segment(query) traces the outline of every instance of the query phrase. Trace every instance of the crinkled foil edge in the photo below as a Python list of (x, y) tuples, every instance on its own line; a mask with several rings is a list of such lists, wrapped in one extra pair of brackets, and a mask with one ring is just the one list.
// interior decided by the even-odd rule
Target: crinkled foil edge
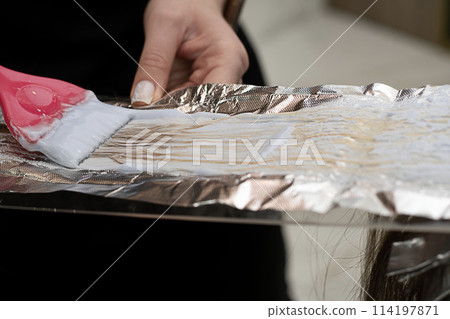
[[(399, 213), (396, 209), (397, 196), (389, 191), (376, 191), (365, 198), (364, 207), (352, 207), (352, 203), (359, 202), (357, 197), (349, 201), (348, 190), (331, 189), (330, 184), (325, 181), (306, 180), (293, 175), (266, 176), (255, 174), (236, 175), (175, 177), (166, 175), (151, 176), (144, 173), (132, 174), (110, 171), (92, 171), (67, 169), (54, 164), (41, 155), (25, 152), (18, 144), (10, 160), (0, 162), (0, 192), (43, 193), (65, 190), (107, 197), (111, 197), (148, 202), (159, 204), (192, 207), (211, 204), (223, 204), (240, 209), (258, 211), (267, 209), (287, 212), (305, 210), (324, 213), (337, 206), (364, 209), (386, 216), (391, 216)], [(305, 88), (262, 87), (247, 85), (206, 84), (179, 90), (151, 105), (149, 109), (177, 109), (185, 113), (206, 112), (222, 113), (232, 115), (243, 113), (276, 113), (296, 111), (306, 107), (313, 107), (339, 98), (345, 95), (366, 95), (393, 102), (419, 97), (427, 87), (398, 90), (383, 84), (376, 84), (364, 86), (327, 85)], [(440, 211), (426, 212), (421, 216), (436, 219), (450, 219), (450, 208)], [(306, 192), (297, 186), (315, 184), (314, 192)]]

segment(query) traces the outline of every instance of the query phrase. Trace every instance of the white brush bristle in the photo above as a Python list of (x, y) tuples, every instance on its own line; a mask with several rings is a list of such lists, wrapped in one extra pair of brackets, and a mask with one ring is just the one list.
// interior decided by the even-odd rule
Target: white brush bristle
[(48, 133), (36, 143), (32, 144), (20, 142), (27, 149), (33, 151), (39, 151), (57, 163), (66, 167), (75, 168), (111, 136), (129, 121), (131, 117), (127, 114), (126, 110), (100, 102), (92, 92), (82, 104), (70, 107), (56, 124), (54, 129)]
[[(176, 119), (192, 121), (196, 123), (202, 119), (212, 119), (226, 117), (229, 115), (206, 113), (198, 113), (193, 115), (185, 114), (175, 109), (165, 110), (145, 110), (127, 109), (113, 106), (100, 102), (96, 97), (94, 93), (89, 92), (87, 99), (78, 105), (68, 107), (60, 120), (53, 121), (51, 125), (41, 125), (30, 127), (24, 131), (28, 135), (39, 141), (35, 143), (28, 143), (25, 138), (19, 138), (19, 142), (29, 151), (37, 151), (42, 153), (57, 163), (66, 167), (75, 168), (92, 153), (115, 133), (132, 119), (141, 119), (152, 120), (168, 118), (172, 120)], [(41, 139), (38, 137), (44, 135)]]

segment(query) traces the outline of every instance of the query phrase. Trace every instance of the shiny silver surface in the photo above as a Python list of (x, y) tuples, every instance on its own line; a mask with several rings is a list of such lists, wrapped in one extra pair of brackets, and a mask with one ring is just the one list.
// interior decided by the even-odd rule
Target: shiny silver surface
[[(208, 84), (180, 90), (148, 107), (161, 109), (176, 108), (185, 113), (208, 112), (235, 115), (242, 113), (260, 114), (263, 122), (265, 114), (287, 113), (282, 115), (299, 128), (298, 118), (308, 115), (308, 124), (301, 124), (302, 134), (312, 136), (327, 164), (323, 166), (311, 165), (265, 169), (241, 169), (238, 174), (224, 170), (224, 174), (203, 175), (193, 172), (183, 175), (167, 172), (155, 174), (105, 170), (68, 169), (55, 164), (42, 155), (27, 152), (3, 129), (0, 135), (0, 192), (45, 193), (63, 190), (141, 202), (169, 205), (176, 201), (175, 206), (194, 207), (215, 204), (222, 204), (239, 209), (257, 212), (274, 211), (296, 214), (303, 211), (325, 213), (337, 207), (365, 211), (390, 217), (400, 214), (425, 217), (436, 220), (450, 218), (450, 92), (450, 86), (397, 90), (382, 84), (373, 84), (366, 86), (350, 86), (328, 85), (306, 88), (259, 87), (244, 85)], [(269, 218), (279, 222), (281, 216), (272, 214)]]

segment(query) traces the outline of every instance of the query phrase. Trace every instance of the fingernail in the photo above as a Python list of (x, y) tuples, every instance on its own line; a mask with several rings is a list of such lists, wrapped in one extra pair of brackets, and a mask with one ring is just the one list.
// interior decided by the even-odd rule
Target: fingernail
[(155, 89), (155, 88), (154, 84), (149, 81), (140, 81), (135, 87), (135, 88), (131, 102), (132, 105), (140, 106), (147, 105), (151, 104)]

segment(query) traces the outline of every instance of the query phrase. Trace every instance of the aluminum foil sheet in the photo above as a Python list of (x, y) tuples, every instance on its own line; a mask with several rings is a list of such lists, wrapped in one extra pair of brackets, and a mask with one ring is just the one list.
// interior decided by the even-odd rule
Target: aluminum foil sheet
[[(363, 86), (326, 85), (308, 88), (260, 87), (245, 85), (207, 84), (180, 90), (154, 104), (149, 108), (176, 109), (189, 114), (204, 112), (229, 115), (224, 118), (198, 123), (194, 121), (183, 123), (163, 123), (133, 122), (121, 129), (77, 169), (68, 169), (53, 163), (41, 154), (26, 152), (2, 126), (0, 132), (0, 192), (45, 193), (64, 190), (151, 203), (189, 207), (216, 204), (222, 204), (244, 210), (261, 211), (271, 210), (288, 212), (309, 211), (325, 213), (336, 207), (355, 208), (386, 216), (401, 214), (438, 219), (450, 219), (450, 86), (432, 87), (398, 90), (382, 84)], [(127, 165), (127, 141), (137, 133), (144, 130), (157, 133), (159, 137), (170, 136), (167, 145), (173, 147), (171, 160), (158, 170), (143, 170), (136, 166)], [(252, 156), (246, 161), (245, 147), (237, 145), (237, 163), (215, 158), (206, 161), (204, 155), (200, 166), (191, 165), (193, 150), (185, 147), (188, 142), (206, 135), (221, 140), (242, 142), (244, 138), (253, 146), (262, 138), (266, 142), (258, 149), (267, 165), (261, 165)], [(300, 144), (287, 148), (294, 141), (313, 141), (302, 155), (301, 164), (289, 162), (299, 158)], [(164, 160), (165, 152), (152, 154), (152, 160)], [(269, 140), (283, 140), (275, 147), (270, 146)], [(286, 151), (286, 158), (282, 158), (282, 150)]]

